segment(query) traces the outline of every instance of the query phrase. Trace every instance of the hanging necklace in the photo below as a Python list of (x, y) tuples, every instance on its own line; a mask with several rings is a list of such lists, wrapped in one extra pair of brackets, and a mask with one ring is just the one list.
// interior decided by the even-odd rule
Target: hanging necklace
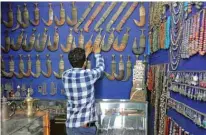
[(203, 40), (204, 34), (205, 29), (204, 31), (205, 22), (204, 24), (205, 20), (205, 10), (203, 10), (202, 17), (201, 25), (200, 30), (199, 41), (199, 45), (198, 43), (199, 47), (199, 53), (200, 55), (204, 55), (205, 53), (205, 51), (203, 49), (203, 42), (204, 38)]

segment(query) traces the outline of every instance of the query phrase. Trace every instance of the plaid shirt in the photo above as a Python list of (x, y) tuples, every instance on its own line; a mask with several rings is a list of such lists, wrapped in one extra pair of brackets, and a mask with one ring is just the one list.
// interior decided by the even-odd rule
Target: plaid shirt
[(66, 127), (79, 127), (89, 122), (96, 121), (97, 119), (96, 109), (95, 105), (94, 88), (94, 83), (95, 83), (97, 79), (99, 79), (105, 67), (104, 62), (104, 60), (101, 54), (95, 54), (96, 62), (96, 68), (92, 69), (85, 69), (87, 70), (80, 68), (72, 68), (66, 71), (62, 74), (62, 78), (67, 97), (68, 97), (67, 108), (67, 116)]

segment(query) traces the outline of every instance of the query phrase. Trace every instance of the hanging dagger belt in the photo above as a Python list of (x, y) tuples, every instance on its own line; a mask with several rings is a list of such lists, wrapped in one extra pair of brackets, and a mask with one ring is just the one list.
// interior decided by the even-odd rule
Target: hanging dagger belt
[(23, 55), (19, 54), (20, 61), (19, 62), (19, 73), (14, 72), (14, 75), (18, 78), (20, 79), (24, 77), (23, 73), (20, 71), (24, 71), (24, 62), (22, 58), (22, 56)]
[(31, 30), (33, 31), (31, 36), (29, 40), (29, 44), (27, 46), (27, 36), (26, 34), (24, 40), (22, 44), (22, 49), (27, 52), (28, 52), (32, 51), (35, 41), (35, 35), (36, 29), (34, 28)]
[(8, 17), (8, 22), (7, 22), (3, 20), (3, 24), (8, 28), (14, 27), (13, 26), (13, 20), (14, 16), (13, 18), (13, 12), (11, 7), (11, 3), (9, 3), (8, 6), (9, 6)]
[(106, 19), (114, 8), (116, 6), (117, 2), (112, 2), (110, 6), (108, 7), (106, 11), (100, 19), (96, 24), (94, 28), (94, 29), (97, 33), (99, 30), (99, 28), (101, 25)]
[(15, 45), (14, 43), (14, 39), (11, 40), (11, 49), (15, 51), (18, 51), (21, 47), (23, 39), (23, 34), (24, 30), (22, 29), (20, 34), (19, 35), (17, 39), (17, 43)]
[(31, 67), (32, 67), (31, 56), (32, 55), (28, 54), (27, 68), (27, 73), (26, 71), (25, 73), (23, 69), (20, 69), (24, 77), (29, 77), (31, 74), (31, 70), (32, 72)]
[(119, 74), (114, 73), (114, 75), (115, 79), (119, 81), (123, 80), (124, 76), (124, 66), (123, 57), (124, 56), (120, 55), (119, 69)]
[(114, 72), (115, 74), (116, 72), (116, 65), (115, 56), (113, 53), (112, 57), (111, 68), (111, 74), (110, 74), (106, 72), (104, 72), (105, 75), (107, 79), (111, 80), (115, 80)]
[(78, 44), (80, 48), (84, 48), (84, 42), (83, 29), (80, 30), (80, 35), (78, 39)]
[(74, 4), (74, 2), (72, 2), (72, 21), (67, 15), (67, 22), (69, 26), (74, 26), (77, 22), (77, 9)]
[(132, 50), (133, 54), (135, 54), (138, 60), (138, 56), (144, 53), (145, 49), (145, 43), (146, 45), (145, 41), (146, 43), (146, 38), (144, 34), (144, 29), (141, 29), (142, 33), (140, 37), (140, 47), (137, 46), (136, 36), (133, 43)]
[(17, 20), (21, 27), (23, 28), (27, 28), (29, 25), (29, 13), (27, 8), (27, 4), (25, 3), (24, 4), (23, 18), (23, 21), (19, 22), (21, 21)]
[(130, 55), (128, 55), (127, 60), (126, 69), (127, 67), (127, 74), (125, 78), (126, 79), (120, 80), (123, 81), (128, 81), (132, 74), (132, 64), (130, 59)]
[(10, 57), (9, 66), (9, 72), (7, 72), (3, 70), (0, 72), (2, 72), (2, 76), (8, 78), (12, 78), (14, 73), (14, 63), (13, 56), (12, 55), (8, 56)]
[(57, 79), (61, 79), (62, 78), (62, 74), (64, 71), (64, 63), (63, 56), (64, 55), (60, 54), (60, 58), (59, 67), (59, 73), (56, 73), (54, 70), (53, 72), (55, 76)]
[(5, 30), (5, 47), (1, 46), (1, 50), (5, 53), (8, 53), (10, 50), (11, 40), (8, 33), (9, 33), (8, 30)]
[(107, 52), (105, 51), (109, 51), (110, 50), (112, 45), (114, 41), (114, 37), (115, 39), (114, 34), (114, 30), (116, 29), (113, 28), (108, 38), (107, 44), (102, 44), (101, 46), (101, 50)]
[(89, 6), (88, 7), (84, 12), (82, 16), (78, 21), (76, 25), (74, 26), (74, 30), (77, 34), (78, 32), (78, 28), (86, 18), (94, 6), (95, 4), (95, 2), (90, 2)]
[(115, 14), (113, 15), (111, 20), (109, 22), (106, 27), (106, 31), (109, 32), (110, 32), (110, 31), (112, 24), (114, 24), (117, 19), (122, 12), (125, 8), (128, 2), (122, 2), (122, 3)]
[(127, 28), (126, 33), (124, 34), (120, 45), (118, 45), (118, 37), (116, 37), (115, 41), (113, 43), (113, 49), (117, 51), (122, 51), (126, 48), (128, 41), (130, 28)]
[(138, 4), (138, 2), (134, 2), (131, 6), (123, 17), (121, 21), (119, 23), (116, 28), (116, 31), (119, 32), (121, 31), (123, 26), (126, 22), (127, 20), (133, 12), (137, 6)]
[(41, 74), (41, 66), (40, 57), (38, 53), (36, 56), (37, 61), (36, 59), (36, 73), (31, 72), (31, 75), (36, 78), (38, 78)]
[(22, 18), (21, 14), (20, 5), (17, 5), (17, 23), (16, 27), (11, 30), (13, 31), (17, 30), (20, 26), (19, 22), (22, 22)]
[(63, 6), (63, 3), (60, 3), (60, 19), (59, 21), (56, 15), (55, 18), (56, 19), (54, 19), (57, 26), (61, 26), (64, 25), (65, 21), (65, 15), (66, 17), (65, 12), (65, 10)]
[(63, 52), (69, 52), (71, 49), (73, 40), (72, 29), (73, 28), (70, 28), (70, 32), (67, 38), (67, 41), (66, 46), (65, 48), (63, 44), (61, 44), (61, 48)]
[(51, 5), (53, 4), (51, 3), (47, 4), (49, 5), (49, 19), (50, 20), (46, 21), (42, 18), (42, 20), (46, 26), (48, 26), (52, 25), (53, 21), (53, 10)]
[(48, 29), (46, 28), (44, 28), (44, 32), (42, 36), (42, 38), (40, 43), (39, 45), (40, 34), (38, 34), (37, 39), (35, 42), (35, 43), (34, 47), (37, 52), (41, 52), (44, 51), (46, 45), (47, 39), (47, 33)]
[(30, 20), (30, 23), (34, 26), (38, 26), (40, 21), (40, 14), (38, 6), (38, 3), (34, 3), (35, 8), (34, 13), (34, 21)]
[(106, 2), (101, 2), (94, 12), (93, 13), (89, 20), (87, 22), (84, 26), (84, 30), (85, 32), (89, 32), (89, 27), (92, 23), (96, 17), (100, 12), (104, 6)]
[(48, 54), (46, 55), (47, 59), (46, 65), (47, 67), (47, 73), (46, 73), (43, 71), (40, 72), (44, 75), (42, 76), (44, 76), (48, 78), (51, 76), (52, 72), (52, 63), (50, 59), (49, 60), (49, 55)]
[(142, 3), (139, 10), (140, 17), (140, 21), (138, 21), (134, 19), (133, 20), (136, 25), (140, 27), (144, 26), (145, 24), (146, 19), (145, 21), (146, 14), (145, 9), (146, 8), (142, 5), (144, 4)]
[(50, 39), (50, 35), (48, 41), (47, 49), (53, 52), (53, 51), (57, 51), (59, 42), (59, 36), (58, 29), (59, 28), (55, 27), (54, 40), (53, 44), (52, 46)]

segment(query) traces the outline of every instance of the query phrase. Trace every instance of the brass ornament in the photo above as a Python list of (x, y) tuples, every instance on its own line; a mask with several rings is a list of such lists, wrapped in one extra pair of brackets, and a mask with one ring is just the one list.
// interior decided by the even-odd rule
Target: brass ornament
[(54, 40), (53, 45), (51, 44), (50, 35), (48, 41), (47, 49), (53, 52), (53, 51), (57, 51), (59, 42), (59, 36), (58, 29), (59, 28), (55, 27)]
[(52, 3), (48, 3), (49, 7), (49, 12), (48, 10), (49, 14), (49, 18), (48, 21), (47, 21), (42, 18), (42, 20), (46, 26), (51, 26), (53, 22), (53, 16), (54, 16), (52, 7)]
[(13, 22), (14, 16), (13, 18), (13, 13), (11, 5), (11, 3), (8, 4), (9, 9), (8, 14), (8, 22), (7, 22), (3, 20), (3, 24), (8, 28), (12, 28), (13, 26), (13, 24), (14, 20)]
[(29, 44), (27, 46), (27, 35), (26, 35), (22, 44), (22, 49), (27, 52), (28, 52), (32, 51), (35, 41), (35, 35), (36, 29), (34, 28), (31, 30), (33, 31), (31, 36), (29, 40)]
[(105, 77), (110, 80), (115, 80), (114, 72), (115, 74), (116, 72), (116, 65), (115, 56), (113, 53), (112, 57), (111, 68), (111, 74), (108, 73), (104, 71)]
[(36, 73), (31, 72), (31, 74), (33, 77), (38, 78), (41, 74), (41, 66), (40, 57), (38, 53), (36, 56)]
[(61, 44), (61, 48), (63, 52), (69, 52), (71, 49), (73, 40), (72, 29), (73, 28), (70, 28), (70, 32), (67, 38), (67, 41), (66, 46), (65, 48), (63, 44)]
[(143, 27), (145, 25), (146, 19), (146, 14), (145, 7), (143, 5), (143, 3), (142, 3), (139, 10), (140, 20), (141, 21), (138, 21), (134, 19), (133, 20), (136, 25), (140, 27)]
[(47, 69), (47, 73), (46, 73), (43, 71), (40, 72), (42, 73), (44, 77), (49, 78), (51, 76), (52, 72), (52, 61), (50, 59), (48, 54), (46, 55), (47, 59), (46, 63)]
[(8, 56), (10, 57), (9, 66), (9, 72), (7, 72), (3, 70), (1, 72), (3, 77), (8, 78), (12, 78), (14, 74), (14, 63), (13, 56), (12, 55)]
[(24, 2), (24, 7), (23, 16), (23, 20), (21, 23), (20, 20), (17, 20), (21, 27), (23, 28), (27, 28), (29, 25), (29, 13), (27, 8), (27, 4), (25, 3)]
[(95, 4), (95, 2), (90, 2), (89, 6), (87, 8), (84, 12), (82, 16), (75, 25), (74, 28), (74, 30), (77, 34), (78, 32), (78, 28), (86, 18), (94, 6)]
[(118, 37), (116, 37), (115, 41), (113, 43), (113, 49), (120, 52), (121, 51), (123, 51), (126, 47), (128, 42), (129, 36), (130, 27), (129, 29), (128, 27), (125, 34), (124, 34), (120, 45), (118, 45)]
[(127, 73), (126, 77), (122, 80), (120, 81), (128, 81), (132, 74), (132, 63), (130, 59), (130, 55), (128, 55), (127, 60), (126, 69), (127, 67)]
[(133, 3), (126, 13), (123, 17), (119, 23), (116, 28), (116, 31), (119, 32), (121, 31), (124, 24), (125, 24), (127, 20), (133, 12), (137, 6), (138, 4), (138, 2), (133, 2)]
[(28, 54), (27, 68), (27, 72), (24, 72), (24, 69), (20, 69), (24, 77), (29, 77), (31, 74), (32, 69), (31, 71), (32, 64), (31, 57), (31, 56), (32, 55)]
[(22, 79), (24, 76), (22, 72), (20, 71), (24, 71), (24, 62), (22, 58), (22, 56), (23, 55), (19, 54), (19, 60), (20, 58), (19, 65), (19, 73), (14, 72), (14, 74), (18, 79)]
[(4, 47), (2, 46), (1, 45), (1, 49), (4, 53), (8, 53), (10, 50), (11, 40), (9, 35), (9, 31), (7, 30), (5, 30), (5, 43)]
[(60, 3), (60, 21), (57, 17), (56, 15), (54, 19), (54, 20), (57, 26), (61, 26), (64, 25), (65, 21), (66, 13), (65, 15), (65, 10), (63, 6), (63, 3)]
[(35, 10), (34, 11), (34, 21), (30, 20), (30, 23), (34, 26), (38, 26), (40, 21), (40, 14), (38, 6), (38, 3), (34, 3)]
[(101, 50), (106, 52), (110, 50), (114, 41), (115, 36), (114, 35), (114, 30), (116, 29), (113, 28), (108, 38), (108, 40), (106, 44), (102, 44), (101, 49)]
[(115, 22), (119, 16), (125, 8), (128, 2), (122, 2), (122, 3), (118, 9), (116, 13), (115, 11), (115, 13), (112, 17), (112, 18), (109, 22), (106, 27), (106, 31), (109, 32), (110, 32), (111, 27)]
[(68, 15), (67, 18), (67, 24), (70, 26), (74, 26), (77, 22), (77, 9), (74, 4), (74, 2), (72, 2), (72, 21), (69, 17)]
[(119, 74), (115, 73), (114, 74), (115, 79), (119, 81), (123, 80), (124, 76), (124, 66), (123, 57), (124, 56), (120, 55), (119, 69)]
[(106, 2), (101, 2), (93, 13), (89, 20), (88, 20), (84, 26), (84, 30), (85, 32), (89, 32), (89, 27), (92, 23), (96, 17), (100, 12), (104, 6)]
[(62, 78), (62, 74), (64, 71), (64, 63), (63, 56), (64, 55), (60, 54), (59, 68), (59, 73), (57, 73), (54, 71), (53, 70), (54, 75), (57, 79), (61, 79)]

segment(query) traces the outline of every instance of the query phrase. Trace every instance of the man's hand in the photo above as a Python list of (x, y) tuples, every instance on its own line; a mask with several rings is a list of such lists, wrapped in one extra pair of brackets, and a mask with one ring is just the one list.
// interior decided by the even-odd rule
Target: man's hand
[(100, 44), (98, 44), (94, 45), (93, 50), (93, 51), (95, 54), (99, 54), (101, 51), (101, 41)]
[(85, 52), (86, 58), (89, 56), (92, 51), (92, 46), (91, 45), (87, 45), (86, 47), (85, 45)]

